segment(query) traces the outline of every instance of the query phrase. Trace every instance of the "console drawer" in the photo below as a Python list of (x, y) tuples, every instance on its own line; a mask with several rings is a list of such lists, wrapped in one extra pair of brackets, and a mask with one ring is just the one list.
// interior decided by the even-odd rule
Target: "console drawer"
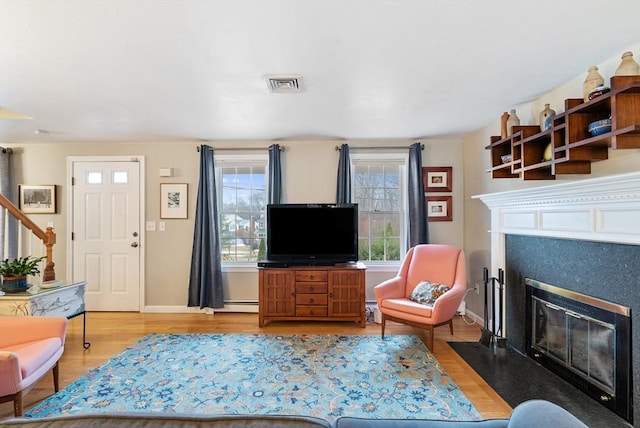
[(327, 305), (323, 306), (296, 306), (296, 316), (319, 316), (326, 317), (328, 312)]
[(296, 271), (295, 278), (296, 282), (320, 282), (324, 281), (324, 282), (328, 281), (328, 272), (325, 270), (306, 270), (302, 271)]
[(296, 294), (322, 294), (322, 293), (326, 294), (328, 291), (328, 283), (311, 283), (296, 283), (295, 288)]
[(296, 294), (296, 305), (322, 305), (326, 306), (328, 302), (327, 294)]

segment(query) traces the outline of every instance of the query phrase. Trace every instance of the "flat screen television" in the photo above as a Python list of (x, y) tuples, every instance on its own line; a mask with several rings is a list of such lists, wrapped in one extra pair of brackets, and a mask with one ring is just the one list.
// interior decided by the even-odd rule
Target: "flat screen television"
[(330, 265), (341, 263), (354, 262), (358, 260), (358, 204), (268, 204), (267, 209), (267, 248), (266, 255), (269, 262), (276, 262), (282, 265)]

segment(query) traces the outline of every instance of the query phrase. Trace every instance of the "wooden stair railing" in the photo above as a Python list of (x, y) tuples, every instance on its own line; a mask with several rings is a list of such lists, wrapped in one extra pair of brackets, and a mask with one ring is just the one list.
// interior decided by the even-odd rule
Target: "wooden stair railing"
[(4, 195), (0, 194), (0, 206), (4, 207), (7, 211), (10, 214), (18, 220), (22, 226), (30, 230), (32, 234), (42, 241), (46, 251), (46, 264), (43, 275), (43, 281), (51, 281), (55, 280), (55, 272), (53, 258), (53, 247), (56, 242), (56, 235), (52, 227), (48, 227), (44, 231), (28, 217), (8, 199)]

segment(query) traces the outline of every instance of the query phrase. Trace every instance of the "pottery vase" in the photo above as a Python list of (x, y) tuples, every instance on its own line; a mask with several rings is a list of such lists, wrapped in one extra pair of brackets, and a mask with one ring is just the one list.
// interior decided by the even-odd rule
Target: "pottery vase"
[(550, 129), (551, 121), (547, 119), (551, 118), (550, 117), (554, 116), (556, 112), (552, 109), (550, 108), (550, 104), (545, 104), (545, 106), (544, 110), (540, 112), (539, 117), (539, 121), (540, 127), (542, 131)]
[(512, 135), (513, 131), (513, 129), (512, 131), (513, 126), (519, 126), (520, 124), (520, 120), (516, 113), (516, 109), (511, 109), (509, 113), (509, 117), (507, 121), (507, 129), (508, 135)]
[(587, 76), (583, 84), (583, 98), (585, 102), (589, 100), (589, 93), (595, 88), (600, 85), (604, 85), (604, 78), (599, 74), (597, 66), (591, 66), (588, 70)]
[(640, 75), (640, 65), (634, 60), (632, 52), (628, 51), (622, 55), (622, 60), (620, 64), (616, 70), (614, 75), (619, 76)]
[(509, 134), (507, 130), (507, 122), (509, 118), (509, 113), (505, 112), (501, 115), (501, 138), (507, 138)]
[(29, 287), (27, 283), (27, 276), (15, 277), (11, 277), (5, 276), (0, 287), (1, 290), (9, 293), (20, 292), (26, 291)]

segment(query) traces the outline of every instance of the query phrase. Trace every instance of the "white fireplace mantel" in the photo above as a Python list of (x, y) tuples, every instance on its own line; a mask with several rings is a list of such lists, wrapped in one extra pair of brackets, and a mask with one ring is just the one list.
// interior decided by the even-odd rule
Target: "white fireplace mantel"
[(473, 196), (472, 198), (481, 200), (491, 209), (491, 234), (514, 234), (609, 242), (640, 245), (640, 172), (631, 173), (584, 180), (520, 190)]

